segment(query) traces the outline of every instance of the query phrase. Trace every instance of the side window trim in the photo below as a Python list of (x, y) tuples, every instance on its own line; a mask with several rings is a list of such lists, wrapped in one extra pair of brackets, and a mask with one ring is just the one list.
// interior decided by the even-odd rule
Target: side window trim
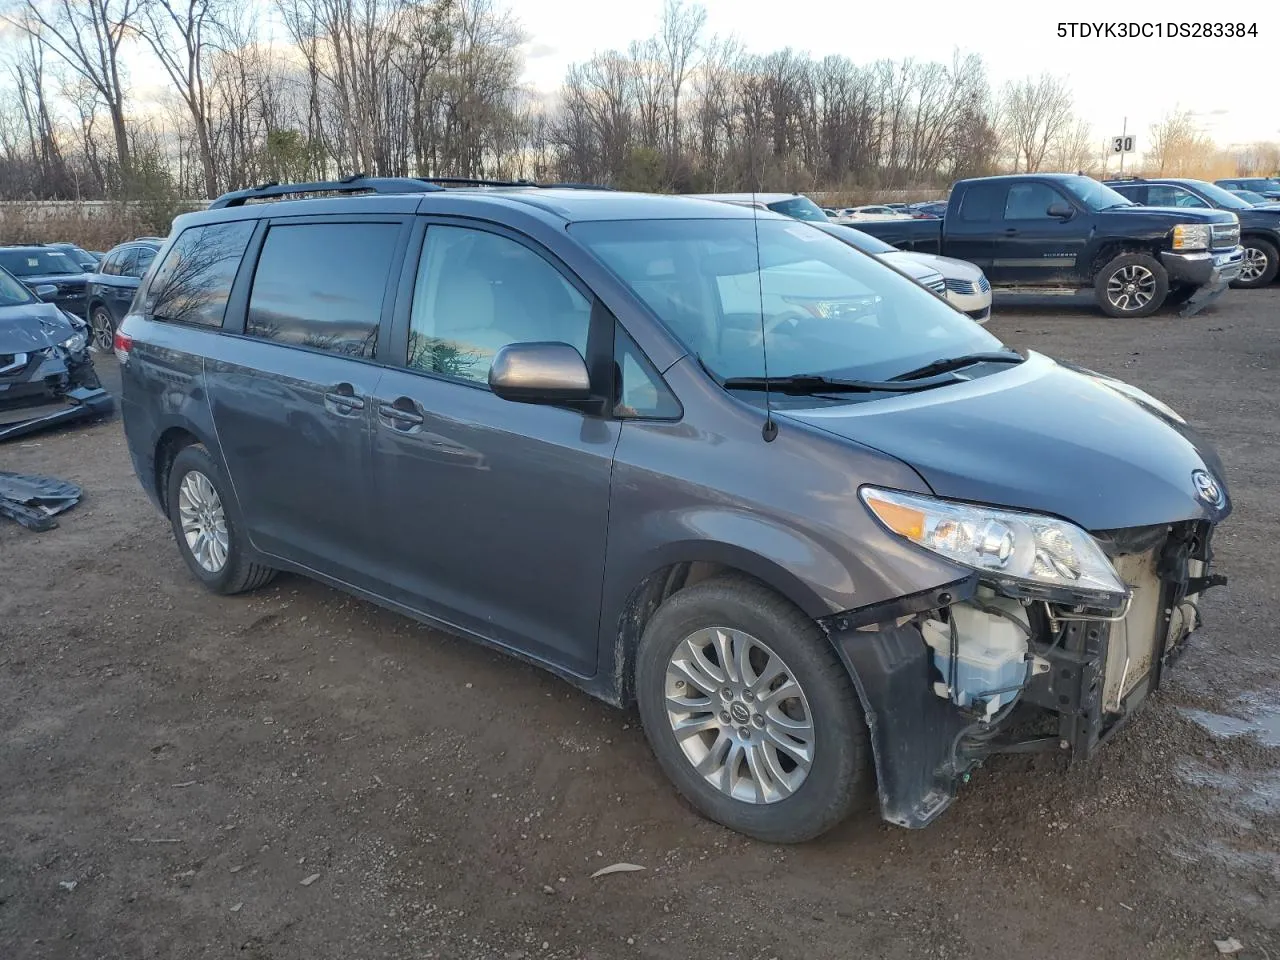
[[(408, 344), (412, 321), (412, 311), (418, 272), (432, 226), (476, 230), (504, 238), (524, 247), (554, 270), (591, 305), (585, 360), (595, 388), (606, 398), (611, 397), (613, 388), (613, 315), (585, 282), (560, 258), (536, 240), (518, 231), (491, 221), (435, 214), (419, 214), (403, 258), (401, 276), (396, 286), (391, 348), (384, 362), (392, 364), (409, 373), (475, 389), (489, 390), (487, 383), (437, 372), (413, 368), (408, 365)], [(600, 405), (611, 412), (612, 402)]]

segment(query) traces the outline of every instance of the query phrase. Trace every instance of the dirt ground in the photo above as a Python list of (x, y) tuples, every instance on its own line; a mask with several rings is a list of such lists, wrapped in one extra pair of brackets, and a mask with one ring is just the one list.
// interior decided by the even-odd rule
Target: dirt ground
[[(1087, 311), (999, 307), (991, 328), (1005, 339), (1127, 379), (1162, 398), (1215, 439), (1226, 463), (1236, 511), (1216, 538), (1220, 568), (1231, 580), (1205, 603), (1208, 623), (1166, 687), (1086, 771), (1064, 775), (1051, 757), (991, 761), (933, 828), (912, 833), (863, 816), (813, 844), (782, 849), (748, 840), (698, 818), (672, 793), (650, 756), (634, 715), (613, 710), (532, 669), (302, 579), (283, 576), (263, 592), (229, 600), (208, 595), (193, 581), (131, 472), (119, 420), (0, 446), (0, 469), (48, 473), (82, 483), (86, 499), (44, 535), (0, 522), (0, 958), (254, 958), (767, 958), (1217, 957), (1213, 940), (1238, 939), (1242, 957), (1280, 960), (1280, 662), (1275, 545), (1280, 538), (1280, 290), (1234, 293), (1203, 316), (1116, 322)], [(593, 870), (620, 860), (646, 869), (591, 879)], [(105, 381), (119, 382), (113, 359), (101, 359)]]

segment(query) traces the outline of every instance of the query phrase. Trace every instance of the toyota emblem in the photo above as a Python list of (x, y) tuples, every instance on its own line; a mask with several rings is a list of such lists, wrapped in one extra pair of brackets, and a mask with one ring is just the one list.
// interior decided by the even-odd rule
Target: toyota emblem
[(1192, 480), (1196, 494), (1200, 500), (1216, 508), (1221, 508), (1225, 503), (1225, 495), (1221, 486), (1210, 473), (1204, 470), (1195, 470), (1192, 474)]

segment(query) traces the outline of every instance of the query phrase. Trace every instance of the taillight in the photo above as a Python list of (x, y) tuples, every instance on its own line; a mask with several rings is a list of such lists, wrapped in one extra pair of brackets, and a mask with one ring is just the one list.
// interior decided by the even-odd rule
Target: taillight
[(116, 357), (121, 364), (127, 363), (133, 344), (133, 339), (129, 336), (117, 329), (114, 334), (113, 345), (113, 349)]

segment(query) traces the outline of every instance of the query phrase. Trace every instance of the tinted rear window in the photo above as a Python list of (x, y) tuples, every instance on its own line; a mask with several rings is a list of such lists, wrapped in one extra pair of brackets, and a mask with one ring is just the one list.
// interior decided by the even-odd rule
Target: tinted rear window
[(213, 327), (221, 326), (232, 283), (254, 228), (254, 221), (237, 221), (188, 228), (180, 235), (157, 271), (147, 297), (147, 311), (154, 319)]
[(384, 296), (400, 230), (399, 224), (375, 223), (322, 223), (272, 226), (267, 235), (254, 278), (246, 334), (282, 343), (368, 358), (374, 355)]

